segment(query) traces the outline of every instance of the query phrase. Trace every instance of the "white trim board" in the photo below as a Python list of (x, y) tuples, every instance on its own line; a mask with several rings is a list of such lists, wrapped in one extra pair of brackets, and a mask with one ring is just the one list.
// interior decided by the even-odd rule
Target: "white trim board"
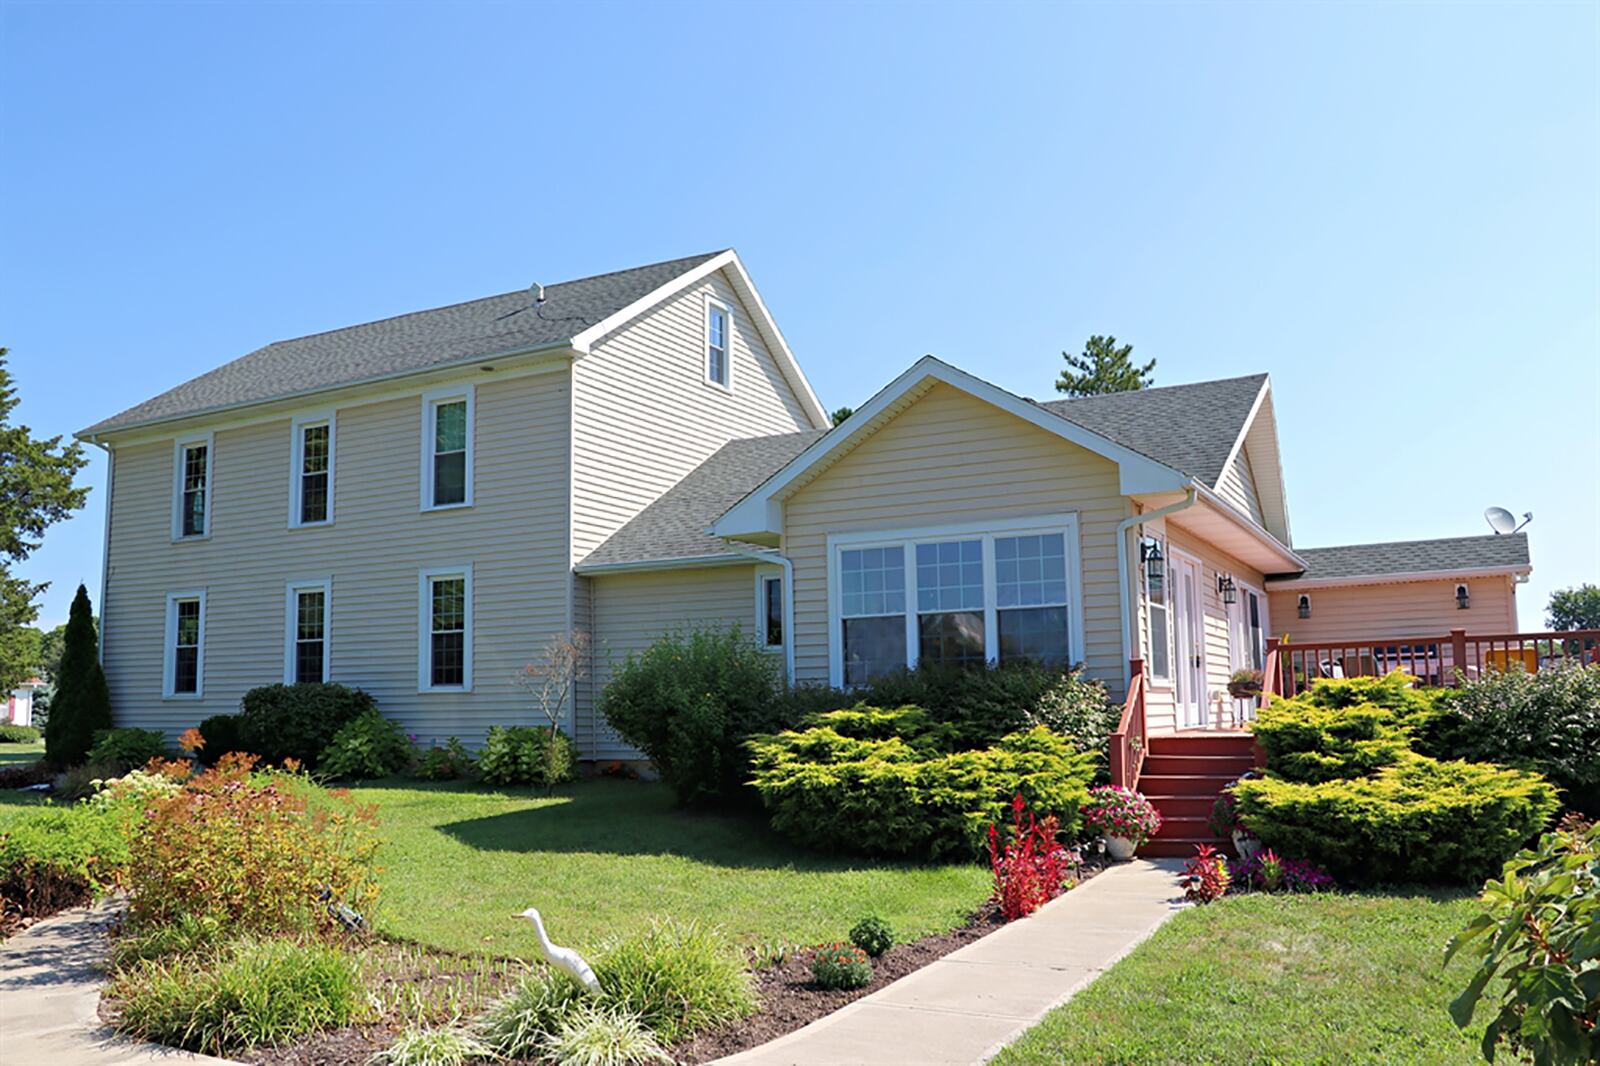
[[(473, 568), (471, 563), (458, 565), (421, 568), (418, 572), (418, 609), (417, 622), (418, 644), (418, 694), (471, 693), (473, 685), (473, 641), (474, 619), (473, 588)], [(464, 579), (463, 666), (463, 684), (454, 686), (436, 686), (431, 683), (431, 582), (435, 579), (458, 577)]]
[(310, 590), (319, 590), (323, 592), (322, 641), (323, 645), (322, 682), (327, 683), (331, 678), (332, 638), (331, 616), (332, 612), (332, 579), (330, 575), (286, 582), (285, 590), (284, 681), (286, 685), (296, 683), (295, 655), (298, 641), (298, 593)]
[[(291, 436), (288, 514), (288, 529), (318, 528), (333, 525), (335, 516), (335, 480), (337, 437), (337, 409), (329, 408), (322, 410), (302, 413), (291, 418)], [(325, 423), (328, 429), (327, 470), (327, 512), (325, 519), (308, 522), (302, 520), (301, 515), (304, 439), (304, 430)]]
[[(193, 701), (203, 699), (207, 616), (207, 588), (201, 587), (196, 589), (168, 591), (165, 597), (165, 619), (163, 653), (162, 700)], [(175, 692), (177, 618), (176, 603), (184, 600), (197, 600), (199, 605), (199, 624), (196, 663), (196, 689), (191, 693)]]
[(1496, 577), (1516, 577), (1531, 574), (1531, 565), (1519, 564), (1514, 566), (1408, 572), (1388, 574), (1320, 578), (1310, 577), (1275, 578), (1270, 576), (1266, 579), (1266, 591), (1301, 591), (1314, 589), (1425, 582), (1461, 582), (1473, 578)]

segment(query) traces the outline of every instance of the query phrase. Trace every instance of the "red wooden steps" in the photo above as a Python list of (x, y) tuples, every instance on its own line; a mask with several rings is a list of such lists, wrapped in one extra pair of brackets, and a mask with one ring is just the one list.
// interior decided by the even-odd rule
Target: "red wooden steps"
[(1213, 836), (1207, 824), (1212, 805), (1224, 787), (1256, 765), (1253, 737), (1246, 733), (1161, 734), (1148, 738), (1149, 750), (1137, 786), (1162, 815), (1163, 824), (1157, 835), (1140, 848), (1141, 856), (1189, 857), (1199, 844), (1207, 843), (1226, 851), (1231, 851), (1231, 842)]

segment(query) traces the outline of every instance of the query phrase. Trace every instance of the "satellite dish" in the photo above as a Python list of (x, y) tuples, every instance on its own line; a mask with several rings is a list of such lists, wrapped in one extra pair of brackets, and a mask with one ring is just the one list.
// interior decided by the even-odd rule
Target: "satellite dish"
[(1484, 513), (1485, 519), (1497, 535), (1509, 534), (1516, 529), (1516, 519), (1510, 511), (1500, 507), (1488, 507)]

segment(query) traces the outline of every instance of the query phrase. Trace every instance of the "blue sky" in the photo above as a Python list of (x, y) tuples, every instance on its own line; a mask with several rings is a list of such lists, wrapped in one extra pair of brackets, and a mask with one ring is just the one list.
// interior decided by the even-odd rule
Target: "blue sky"
[[(1600, 9), (1592, 5), (914, 5), (7, 3), (0, 5), (0, 334), (23, 392), (22, 417), (42, 432), (70, 432), (267, 342), (407, 311), (731, 245), (739, 249), (826, 405), (855, 404), (930, 351), (1022, 394), (1049, 397), (1062, 350), (1109, 331), (1158, 361), (1158, 384), (1271, 371), (1297, 545), (1484, 533), (1485, 505), (1533, 511), (1534, 579), (1522, 596), (1522, 625), (1538, 626), (1549, 590), (1600, 576)], [(105, 465), (96, 457), (90, 506), (49, 536), (22, 573), (51, 582), (41, 622), (60, 622), (78, 580), (98, 592)]]

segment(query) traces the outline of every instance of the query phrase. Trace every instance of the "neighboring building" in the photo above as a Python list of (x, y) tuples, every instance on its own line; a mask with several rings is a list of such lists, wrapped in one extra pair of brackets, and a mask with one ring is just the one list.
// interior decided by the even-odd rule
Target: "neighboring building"
[(36, 693), (46, 686), (41, 678), (31, 678), (15, 688), (8, 694), (4, 721), (17, 725), (28, 726), (33, 724), (33, 706)]
[[(1218, 724), (1244, 708), (1225, 694), (1231, 672), (1261, 663), (1269, 633), (1296, 633), (1284, 603), (1313, 588), (1311, 622), (1334, 616), (1333, 596), (1369, 596), (1388, 619), (1514, 630), (1513, 581), (1528, 572), (1524, 537), (1427, 542), (1427, 550), (1292, 549), (1269, 379), (1263, 375), (1042, 404), (1020, 398), (931, 357), (920, 360), (834, 430), (734, 252), (727, 251), (557, 285), (479, 300), (270, 345), (81, 432), (112, 459), (101, 643), (117, 721), (177, 732), (212, 714), (234, 711), (247, 688), (277, 680), (331, 680), (368, 689), (388, 714), (422, 737), (479, 739), (490, 725), (536, 719), (514, 676), (553, 636), (580, 629), (593, 635), (592, 677), (575, 693), (572, 728), (586, 758), (631, 757), (593, 711), (613, 664), (672, 629), (707, 623), (745, 626), (803, 683), (849, 684), (926, 659), (968, 663), (1022, 656), (1077, 663), (1121, 693), (1134, 657), (1145, 660), (1151, 730)], [(1404, 613), (1464, 579), (1471, 595), (1467, 612)], [(1359, 552), (1418, 560), (1411, 571), (1339, 560)]]

